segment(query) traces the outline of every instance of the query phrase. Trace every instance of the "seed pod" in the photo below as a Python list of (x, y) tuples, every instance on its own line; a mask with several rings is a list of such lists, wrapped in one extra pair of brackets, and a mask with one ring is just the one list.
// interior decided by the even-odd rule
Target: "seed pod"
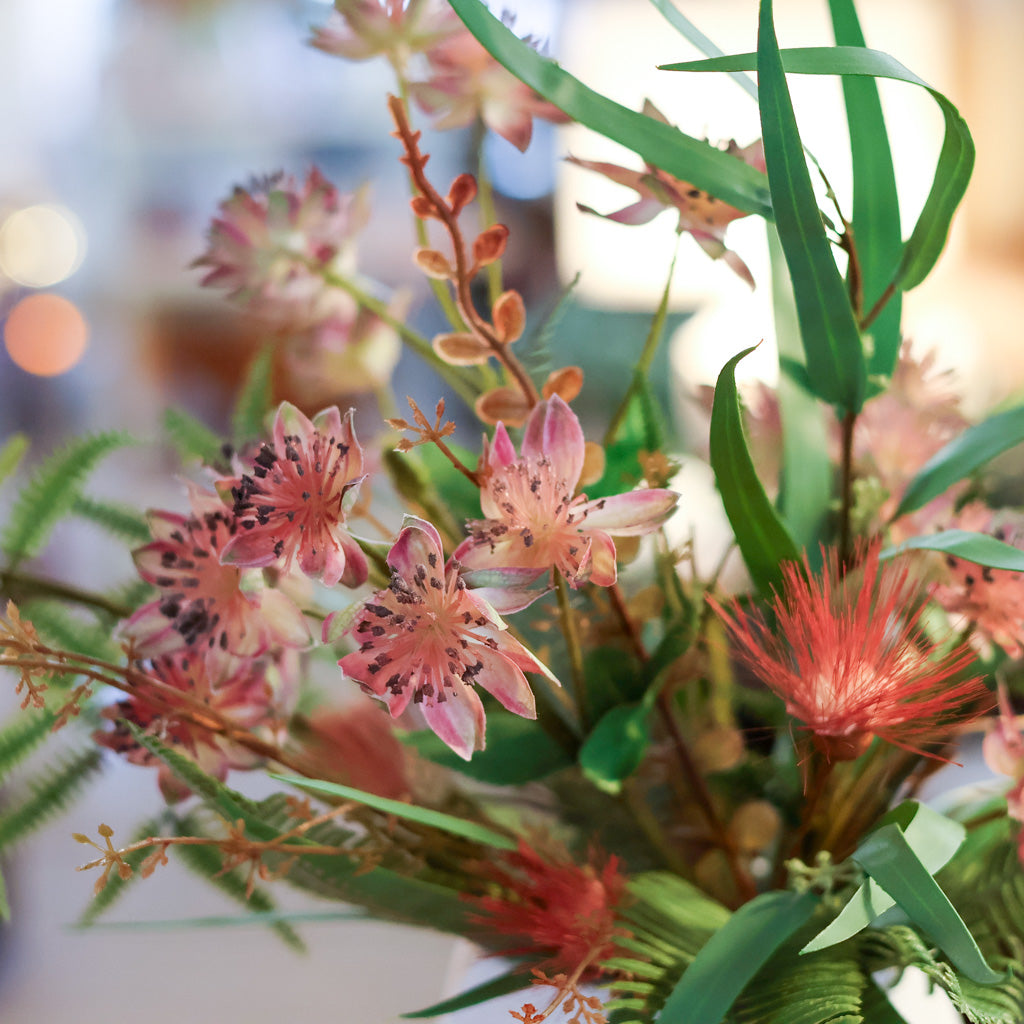
[(477, 184), (473, 175), (464, 172), (454, 179), (449, 191), (447, 198), (452, 214), (456, 215), (477, 196)]
[(485, 422), (493, 424), (500, 421), (509, 426), (518, 427), (524, 423), (529, 413), (529, 405), (524, 395), (517, 389), (509, 387), (497, 387), (479, 397), (475, 404), (475, 412)]
[(571, 365), (551, 372), (546, 380), (542, 390), (543, 397), (547, 400), (556, 394), (568, 403), (575, 399), (580, 393), (583, 383), (583, 371), (579, 366)]
[(454, 271), (445, 256), (437, 250), (426, 248), (418, 248), (413, 255), (413, 261), (422, 271), (430, 277), (443, 280), (448, 280), (454, 277)]
[(505, 250), (509, 233), (509, 229), (504, 224), (497, 224), (488, 228), (477, 237), (473, 244), (473, 256), (477, 265), (481, 267), (486, 266), (501, 258)]
[(484, 364), (493, 353), (490, 346), (472, 334), (466, 333), (448, 333), (437, 335), (432, 342), (433, 349), (448, 365), (463, 366)]
[(520, 294), (514, 290), (505, 291), (495, 302), (492, 311), (492, 317), (495, 330), (499, 340), (507, 344), (514, 342), (521, 336), (525, 327), (526, 316), (524, 303)]
[(436, 218), (436, 214), (433, 203), (424, 196), (419, 195), (412, 198), (410, 202), (414, 215), (421, 219)]

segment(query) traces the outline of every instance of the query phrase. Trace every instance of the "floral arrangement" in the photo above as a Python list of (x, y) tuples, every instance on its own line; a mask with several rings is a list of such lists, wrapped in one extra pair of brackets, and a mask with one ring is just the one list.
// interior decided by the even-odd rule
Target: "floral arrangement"
[[(396, 74), (389, 108), (420, 244), (413, 255), (451, 326), (427, 339), (406, 322), (406, 302), (359, 275), (355, 240), (371, 214), (365, 194), (342, 195), (320, 172), (258, 180), (223, 201), (196, 267), (275, 337), (246, 372), (228, 439), (176, 409), (165, 420), (188, 474), (179, 509), (140, 513), (86, 494), (91, 468), (129, 439), (115, 433), (79, 438), (41, 463), (23, 484), (3, 533), (1, 658), (24, 710), (0, 732), (0, 773), (5, 779), (57, 728), (81, 735), (61, 762), (40, 768), (0, 816), (0, 843), (8, 847), (68, 801), (111, 752), (154, 773), (165, 806), (132, 837), (76, 834), (96, 880), (84, 921), (95, 921), (134, 880), (154, 874), (171, 854), (189, 859), (250, 912), (274, 906), (265, 882), (280, 880), (381, 917), (468, 937), (509, 964), (496, 979), (409, 1015), (428, 1018), (501, 996), (516, 1021), (805, 1024), (903, 1021), (886, 989), (905, 967), (919, 968), (975, 1024), (1024, 1021), (1024, 741), (1014, 709), (1024, 634), (1024, 532), (987, 486), (985, 465), (1024, 438), (1024, 407), (968, 422), (946, 377), (902, 340), (899, 303), (933, 268), (972, 170), (972, 137), (951, 102), (930, 88), (946, 120), (932, 191), (905, 241), (876, 78), (926, 85), (889, 56), (866, 48), (852, 0), (828, 0), (838, 46), (780, 51), (769, 0), (761, 0), (757, 53), (724, 57), (667, 1), (651, 0), (672, 26), (711, 56), (665, 70), (731, 73), (759, 104), (763, 138), (719, 147), (679, 132), (651, 105), (636, 113), (590, 90), (473, 0), (339, 0), (312, 45), (349, 61), (384, 56)], [(439, 130), (480, 122), (525, 150), (534, 118), (582, 123), (636, 153), (632, 167), (573, 159), (637, 193), (609, 233), (672, 211), (680, 231), (753, 287), (753, 275), (724, 239), (733, 219), (763, 217), (772, 239), (781, 384), (741, 398), (732, 357), (707, 398), (710, 464), (750, 585), (734, 594), (697, 570), (692, 543), (666, 528), (687, 496), (672, 487), (682, 444), (648, 379), (664, 332), (671, 273), (639, 358), (622, 361), (619, 405), (596, 426), (580, 419), (588, 366), (558, 365), (558, 307), (545, 323), (502, 278), (502, 256), (517, 227), (494, 222), (488, 183), (467, 173), (437, 182), (416, 119), (425, 110)], [(56, 521), (74, 513), (131, 545), (139, 579), (113, 592), (87, 592), (32, 571)], [(842, 75), (853, 159), (853, 201), (836, 195), (803, 146), (787, 88), (787, 74)], [(1014, 788), (964, 791), (937, 810), (918, 799), (936, 771), (955, 781), (957, 759), (982, 735), (985, 761)], [(390, 383), (401, 343), (432, 371), (433, 404), (401, 410)], [(377, 413), (279, 400), (283, 380), (373, 396)], [(15, 437), (0, 452), (2, 475), (13, 474), (26, 445)], [(245, 772), (274, 780), (273, 796), (245, 796)], [(281, 916), (272, 924), (289, 943), (300, 941)]]

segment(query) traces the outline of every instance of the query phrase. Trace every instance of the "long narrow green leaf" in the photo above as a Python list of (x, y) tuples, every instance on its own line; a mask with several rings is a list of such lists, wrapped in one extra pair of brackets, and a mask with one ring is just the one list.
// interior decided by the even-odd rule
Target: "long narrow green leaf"
[[(859, 263), (865, 309), (870, 309), (892, 279), (901, 257), (902, 243), (899, 207), (891, 150), (877, 84), (873, 78), (844, 76), (842, 82), (852, 157), (853, 185), (852, 227)], [(871, 330), (873, 344), (868, 358), (869, 374), (888, 377), (892, 372), (899, 354), (900, 341), (901, 297), (897, 292), (878, 317)], [(836, 44), (866, 48), (866, 43), (853, 0), (828, 0)]]
[(0, 921), (11, 921), (11, 912), (7, 892), (6, 882), (2, 870), (0, 870)]
[(1024, 405), (994, 415), (985, 421), (969, 428), (935, 454), (918, 472), (908, 486), (894, 515), (893, 519), (920, 508), (943, 493), (955, 483), (971, 474), (999, 454), (1024, 441)]
[[(879, 51), (853, 46), (838, 46), (829, 48), (795, 48), (782, 51), (782, 59), (787, 73), (867, 76), (890, 79), (916, 85), (927, 90), (941, 108), (944, 120), (944, 139), (931, 189), (911, 236), (904, 247), (900, 264), (894, 273), (892, 285), (908, 291), (923, 281), (937, 260), (944, 246), (952, 218), (965, 192), (973, 168), (975, 149), (968, 127), (956, 108), (947, 98), (889, 55)], [(664, 70), (693, 71), (741, 71), (756, 68), (756, 55), (748, 53), (693, 62), (683, 62), (663, 66)]]
[(811, 917), (819, 901), (815, 894), (774, 891), (762, 894), (744, 905), (708, 940), (666, 1001), (658, 1020), (659, 1024), (718, 1024), (750, 981), (785, 941)]
[[(963, 826), (923, 805), (908, 801), (906, 805), (900, 805), (903, 816), (899, 822), (906, 842), (932, 876), (951, 859), (964, 841), (966, 831)], [(836, 944), (860, 932), (881, 914), (896, 904), (895, 900), (870, 877), (860, 886), (846, 905), (833, 921), (801, 949), (800, 953), (810, 953)]]
[(912, 538), (894, 547), (884, 549), (879, 556), (883, 559), (891, 558), (910, 550), (933, 550), (983, 566), (1017, 572), (1024, 572), (1024, 551), (998, 540), (992, 536), (960, 530), (949, 530)]
[(231, 425), (232, 436), (236, 447), (261, 437), (264, 429), (264, 419), (271, 406), (272, 396), (272, 378), (274, 346), (268, 343), (259, 351), (250, 364), (232, 412)]
[(574, 120), (631, 149), (649, 163), (742, 210), (771, 219), (771, 203), (763, 174), (703, 141), (694, 138), (658, 121), (624, 107), (589, 88), (561, 68), (555, 61), (542, 56), (518, 38), (478, 0), (450, 0), (451, 6), (473, 34), (495, 59), (547, 100), (562, 110)]
[(720, 375), (716, 386), (710, 428), (710, 460), (727, 515), (733, 528), (740, 551), (756, 585), (765, 594), (780, 581), (779, 563), (799, 559), (799, 550), (769, 500), (758, 478), (744, 437), (735, 372), (737, 363), (754, 349), (745, 350), (727, 362)]
[(13, 473), (21, 462), (29, 447), (29, 441), (27, 436), (19, 432), (10, 436), (0, 449), (0, 483)]
[[(674, 28), (703, 53), (709, 57), (725, 55), (723, 50), (715, 44), (696, 26), (669, 0), (649, 0)], [(729, 75), (756, 103), (759, 97), (757, 86), (748, 75), (732, 71)]]
[(866, 369), (861, 339), (847, 293), (834, 259), (810, 179), (774, 29), (771, 0), (762, 0), (759, 21), (757, 65), (761, 102), (761, 121), (765, 156), (775, 220), (793, 287), (809, 379), (816, 394), (845, 411), (855, 413), (862, 407), (866, 392)]
[(215, 464), (222, 457), (222, 439), (191, 414), (180, 408), (170, 407), (164, 411), (163, 420), (164, 429), (182, 460), (196, 459), (209, 465)]
[(898, 825), (890, 824), (872, 833), (851, 856), (895, 901), (913, 922), (925, 931), (955, 967), (969, 978), (981, 984), (992, 984), (1006, 980), (1007, 976), (995, 971), (989, 966), (962, 919), (912, 848)]
[(767, 236), (770, 257), (774, 322), (780, 369), (777, 391), (782, 431), (782, 457), (778, 503), (781, 514), (799, 546), (807, 552), (813, 566), (820, 550), (818, 546), (831, 501), (834, 470), (827, 448), (828, 433), (825, 426), (822, 406), (794, 376), (793, 365), (797, 363), (806, 375), (802, 362), (803, 354), (791, 283), (777, 234), (773, 226), (768, 226)]
[(517, 844), (514, 839), (496, 832), (478, 823), (469, 821), (444, 813), (383, 797), (350, 787), (325, 781), (268, 773), (270, 778), (294, 785), (305, 790), (359, 802), (386, 813), (501, 849), (514, 850)]
[(74, 439), (48, 458), (37, 470), (18, 496), (5, 529), (0, 544), (13, 565), (22, 559), (32, 557), (41, 551), (56, 523), (70, 511), (89, 475), (101, 459), (116, 450), (134, 443), (132, 437), (122, 431), (110, 431)]
[(531, 987), (531, 977), (520, 970), (514, 970), (478, 985), (459, 994), (421, 1010), (402, 1014), (402, 1019), (422, 1019), (435, 1017), (455, 1012), (480, 1003)]

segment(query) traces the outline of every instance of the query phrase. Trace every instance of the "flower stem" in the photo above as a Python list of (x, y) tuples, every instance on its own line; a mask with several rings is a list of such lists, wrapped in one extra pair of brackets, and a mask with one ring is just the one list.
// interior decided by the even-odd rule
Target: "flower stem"
[[(484, 143), (487, 134), (482, 125), (478, 122), (474, 140), (477, 157), (477, 200), (479, 204), (481, 227), (485, 228), (498, 222), (492, 185), (487, 174)], [(486, 267), (489, 299), (492, 307), (503, 291), (502, 274), (502, 260), (497, 260)]]
[(589, 726), (589, 717), (585, 697), (585, 675), (583, 653), (574, 611), (571, 606), (568, 586), (564, 578), (556, 573), (556, 591), (561, 621), (561, 626), (568, 654), (574, 694), (580, 719), (585, 729)]
[(117, 618), (125, 618), (131, 614), (132, 608), (96, 592), (84, 590), (71, 585), (45, 579), (11, 570), (0, 572), (0, 593), (6, 594), (17, 604), (33, 598), (53, 598), (101, 610)]

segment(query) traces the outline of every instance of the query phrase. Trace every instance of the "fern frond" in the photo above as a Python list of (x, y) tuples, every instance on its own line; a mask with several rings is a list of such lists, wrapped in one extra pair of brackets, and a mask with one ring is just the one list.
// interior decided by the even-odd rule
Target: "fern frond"
[[(276, 910), (276, 905), (266, 892), (257, 887), (247, 897), (247, 877), (240, 870), (222, 871), (223, 865), (221, 855), (214, 846), (198, 845), (177, 846), (175, 852), (192, 871), (203, 877), (232, 900), (252, 913), (267, 913)], [(305, 943), (286, 921), (275, 921), (270, 926), (288, 946), (299, 952), (306, 952)], [(201, 825), (192, 817), (185, 817), (178, 822), (176, 833), (183, 836), (204, 834)]]
[(12, 435), (0, 449), (0, 483), (14, 473), (29, 447), (29, 441), (27, 436), (19, 432)]
[(74, 614), (59, 601), (47, 599), (34, 599), (20, 604), (22, 616), (31, 622), (45, 643), (52, 647), (72, 651), (92, 657), (113, 661), (118, 657), (120, 649), (113, 637), (111, 627), (88, 620), (83, 616)]
[(272, 398), (271, 376), (273, 368), (274, 346), (266, 345), (255, 357), (250, 364), (232, 413), (231, 426), (233, 440), (237, 448), (262, 436), (265, 430), (264, 420), (271, 406)]
[(56, 717), (47, 710), (30, 712), (25, 712), (20, 714), (0, 730), (0, 783), (4, 780), (9, 773), (35, 750), (49, 734)]
[(135, 442), (129, 434), (119, 431), (109, 431), (74, 439), (49, 457), (38, 468), (19, 494), (0, 542), (0, 546), (10, 559), (12, 566), (22, 559), (36, 555), (42, 550), (55, 524), (70, 511), (89, 475), (102, 458), (116, 450)]
[(542, 323), (520, 343), (519, 349), (524, 366), (531, 375), (538, 377), (550, 371), (553, 361), (551, 346), (557, 328), (571, 306), (573, 294), (582, 275), (578, 272), (563, 290)]
[(86, 783), (102, 766), (101, 752), (94, 748), (68, 756), (55, 767), (36, 776), (29, 784), (30, 795), (20, 803), (0, 814), (0, 849), (8, 847), (19, 841), (57, 814), (65, 809)]
[(191, 414), (179, 408), (172, 407), (165, 410), (163, 418), (164, 429), (170, 441), (183, 461), (198, 460), (209, 465), (215, 465), (223, 460), (222, 439)]
[(97, 500), (80, 494), (73, 503), (72, 512), (76, 515), (98, 525), (116, 538), (135, 544), (142, 544), (151, 540), (150, 531), (144, 516), (129, 506), (124, 504)]

